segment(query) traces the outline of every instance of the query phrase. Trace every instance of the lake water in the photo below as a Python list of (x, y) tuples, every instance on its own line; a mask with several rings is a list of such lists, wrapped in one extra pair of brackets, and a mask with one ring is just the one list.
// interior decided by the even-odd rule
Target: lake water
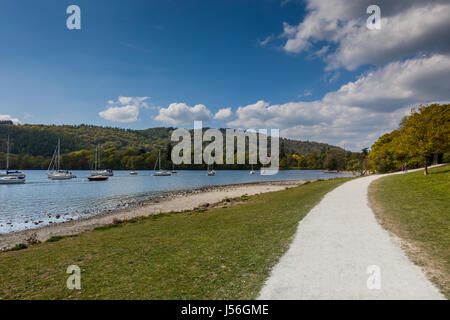
[[(0, 185), (0, 234), (34, 228), (45, 225), (97, 214), (102, 211), (119, 208), (139, 201), (146, 200), (162, 192), (193, 189), (205, 186), (233, 184), (248, 182), (290, 180), (328, 179), (336, 177), (349, 176), (348, 174), (325, 173), (319, 170), (291, 170), (279, 171), (276, 175), (266, 176), (260, 175), (258, 171), (254, 175), (250, 175), (248, 171), (226, 170), (220, 170), (213, 176), (207, 176), (205, 171), (180, 171), (175, 175), (167, 177), (156, 177), (152, 175), (152, 171), (139, 171), (137, 176), (129, 175), (129, 171), (115, 171), (114, 177), (110, 177), (108, 181), (98, 182), (90, 182), (85, 178), (89, 175), (89, 171), (73, 171), (77, 175), (76, 179), (61, 181), (52, 181), (47, 179), (45, 171), (26, 171), (27, 177), (26, 183), (22, 185)], [(34, 224), (41, 221), (38, 226)], [(60, 218), (55, 218), (58, 213)]]

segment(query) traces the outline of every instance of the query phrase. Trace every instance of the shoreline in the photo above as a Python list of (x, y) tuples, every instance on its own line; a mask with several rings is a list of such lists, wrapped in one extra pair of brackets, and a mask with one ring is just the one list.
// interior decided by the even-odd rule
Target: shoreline
[(78, 234), (99, 227), (111, 224), (118, 220), (128, 220), (139, 217), (143, 217), (162, 213), (191, 211), (198, 207), (207, 206), (219, 203), (225, 198), (233, 198), (240, 197), (244, 195), (254, 195), (262, 193), (278, 191), (301, 185), (312, 180), (287, 180), (283, 181), (254, 182), (203, 187), (192, 189), (166, 192), (146, 200), (134, 203), (125, 208), (120, 208), (113, 210), (106, 210), (96, 215), (78, 219), (10, 233), (0, 234), (0, 252), (22, 243), (27, 244), (27, 240), (31, 239), (43, 242), (54, 236), (66, 236)]

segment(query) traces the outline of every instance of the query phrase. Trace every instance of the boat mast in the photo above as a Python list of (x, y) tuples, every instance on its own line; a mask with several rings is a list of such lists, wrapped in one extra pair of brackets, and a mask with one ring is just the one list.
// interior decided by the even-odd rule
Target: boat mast
[[(101, 168), (100, 161), (101, 161), (100, 158), (100, 151), (98, 151), (98, 167), (100, 169)], [(97, 145), (97, 150), (98, 150), (98, 146)]]
[(59, 171), (60, 169), (60, 139), (58, 139), (57, 154), (57, 162), (56, 167), (57, 165), (56, 171)]
[(10, 137), (8, 134), (7, 145), (7, 152), (6, 165), (6, 169), (8, 172), (9, 166), (9, 159), (10, 143)]
[(161, 151), (159, 151), (159, 156), (158, 154), (159, 162), (159, 171), (161, 171), (161, 156), (160, 155)]
[(98, 155), (98, 146), (97, 144), (96, 149), (94, 160), (94, 171), (97, 171), (97, 167)]

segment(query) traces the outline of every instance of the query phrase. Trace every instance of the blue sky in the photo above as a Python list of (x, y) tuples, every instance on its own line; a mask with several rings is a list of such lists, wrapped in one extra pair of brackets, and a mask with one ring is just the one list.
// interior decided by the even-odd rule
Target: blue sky
[[(368, 16), (364, 6), (343, 12), (339, 17), (332, 16), (339, 10), (332, 7), (323, 9), (323, 1), (236, 0), (224, 1), (115, 1), (97, 0), (19, 1), (5, 0), (0, 5), (0, 117), (18, 120), (22, 123), (73, 124), (84, 123), (142, 129), (157, 126), (191, 126), (191, 121), (198, 118), (215, 127), (279, 127), (284, 135), (303, 140), (318, 140), (357, 149), (370, 143), (383, 132), (392, 128), (412, 104), (437, 100), (447, 102), (446, 87), (425, 94), (426, 101), (394, 92), (377, 100), (358, 96), (348, 90), (348, 83), (356, 86), (374, 83), (392, 69), (414, 68), (417, 59), (422, 59), (428, 71), (437, 63), (447, 65), (447, 48), (443, 46), (425, 50), (431, 46), (423, 41), (427, 35), (412, 35), (408, 48), (389, 48), (376, 54), (370, 61), (363, 58), (375, 53), (369, 48), (358, 55), (348, 56), (345, 45), (353, 45), (360, 35), (343, 31), (346, 24), (355, 24), (363, 30), (362, 24)], [(81, 30), (67, 30), (66, 25), (66, 7), (76, 3), (81, 9)], [(394, 20), (408, 10), (421, 10), (421, 2), (412, 1), (410, 6), (399, 9), (386, 4), (385, 14)], [(338, 20), (342, 23), (324, 34), (325, 25)], [(382, 30), (387, 38), (397, 36), (392, 32)], [(394, 83), (401, 90), (408, 91), (407, 85)], [(448, 81), (448, 70), (444, 69), (443, 79)], [(422, 70), (411, 69), (413, 74), (423, 74)], [(449, 10), (444, 1), (440, 10)], [(372, 79), (367, 75), (371, 72), (376, 76)], [(228, 109), (219, 114), (215, 117), (220, 109)], [(358, 43), (364, 48), (368, 43)], [(333, 114), (346, 116), (341, 119)], [(381, 119), (373, 126), (374, 119)]]

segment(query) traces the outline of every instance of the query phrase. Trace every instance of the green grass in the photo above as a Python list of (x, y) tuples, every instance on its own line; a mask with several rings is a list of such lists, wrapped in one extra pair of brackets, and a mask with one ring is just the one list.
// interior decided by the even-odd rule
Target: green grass
[(423, 267), (432, 281), (437, 285), (446, 296), (450, 299), (450, 165), (431, 169), (429, 175), (425, 176), (422, 171), (406, 174), (389, 176), (377, 180), (369, 187), (369, 199), (378, 219), (383, 226), (404, 240), (409, 244), (406, 250), (412, 260)]
[[(0, 253), (0, 298), (9, 299), (248, 299), (255, 298), (273, 266), (286, 250), (296, 230), (298, 223), (324, 195), (348, 179), (324, 180), (291, 189), (249, 197), (245, 203), (235, 206), (183, 213), (162, 214), (118, 224), (83, 233), (76, 237), (56, 238), (51, 242), (42, 243), (20, 251)], [(81, 290), (70, 290), (66, 289), (67, 267), (74, 264), (81, 268)]]

